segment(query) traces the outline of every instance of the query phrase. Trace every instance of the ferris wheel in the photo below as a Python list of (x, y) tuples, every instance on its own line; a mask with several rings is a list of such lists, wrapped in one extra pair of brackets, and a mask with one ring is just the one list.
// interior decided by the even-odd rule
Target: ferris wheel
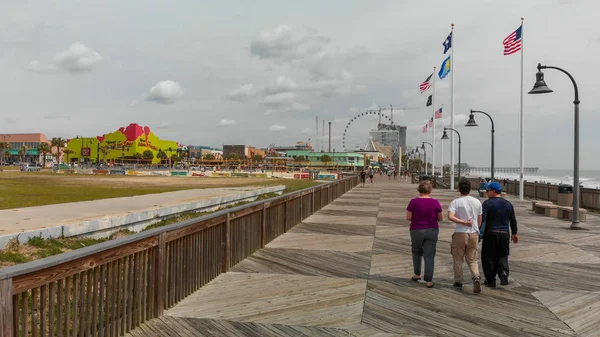
[[(356, 129), (361, 127), (354, 123), (361, 120), (372, 118), (370, 119), (376, 118), (379, 120), (378, 123), (384, 118), (390, 125), (394, 125), (394, 122), (386, 115), (381, 112), (381, 110), (366, 110), (365, 112), (357, 114), (357, 115), (350, 119), (345, 128), (343, 133), (342, 140), (342, 146), (344, 151), (347, 152), (348, 150), (347, 146), (355, 146), (358, 144), (363, 144), (367, 142), (370, 137), (360, 134)], [(350, 149), (354, 151), (354, 148)], [(395, 148), (393, 151), (396, 152)]]

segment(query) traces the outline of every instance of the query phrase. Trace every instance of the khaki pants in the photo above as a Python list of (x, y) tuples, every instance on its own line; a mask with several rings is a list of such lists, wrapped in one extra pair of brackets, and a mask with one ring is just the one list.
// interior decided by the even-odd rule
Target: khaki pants
[(463, 283), (463, 261), (466, 261), (471, 273), (472, 278), (476, 278), (480, 277), (477, 259), (477, 247), (479, 239), (479, 233), (463, 233), (455, 232), (452, 236), (451, 249), (451, 253), (453, 257), (454, 277), (454, 281), (458, 283)]

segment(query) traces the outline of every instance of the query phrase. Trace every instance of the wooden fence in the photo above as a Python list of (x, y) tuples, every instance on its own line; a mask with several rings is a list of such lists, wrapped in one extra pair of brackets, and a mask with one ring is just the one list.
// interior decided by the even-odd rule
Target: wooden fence
[(16, 266), (0, 269), (0, 337), (92, 336), (105, 337), (121, 336), (148, 320), (160, 316), (164, 311), (212, 280), (303, 220), (359, 184), (357, 175), (345, 179), (306, 189), (290, 194), (225, 210), (179, 223), (150, 230), (119, 239)]

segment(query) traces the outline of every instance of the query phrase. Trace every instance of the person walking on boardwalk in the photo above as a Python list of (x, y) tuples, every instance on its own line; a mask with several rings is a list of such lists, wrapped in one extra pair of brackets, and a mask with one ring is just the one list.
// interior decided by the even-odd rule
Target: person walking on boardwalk
[(496, 182), (492, 182), (488, 186), (486, 191), (488, 198), (482, 205), (482, 220), (485, 225), (485, 229), (483, 235), (483, 239), (481, 256), (483, 269), (485, 278), (485, 285), (491, 287), (496, 287), (496, 274), (499, 278), (502, 285), (508, 285), (509, 267), (508, 259), (509, 253), (509, 247), (511, 239), (515, 245), (518, 241), (517, 230), (517, 222), (513, 205), (507, 200), (501, 197), (501, 188), (500, 184)]
[(481, 293), (481, 278), (479, 272), (477, 257), (477, 253), (479, 238), (479, 228), (482, 222), (482, 205), (480, 201), (470, 195), (471, 187), (471, 182), (467, 179), (462, 178), (459, 182), (458, 187), (461, 196), (450, 203), (448, 210), (448, 219), (456, 224), (451, 243), (451, 253), (453, 258), (454, 278), (454, 287), (462, 290), (463, 286), (463, 263), (465, 259), (470, 270), (473, 283), (473, 293)]
[(373, 169), (370, 169), (369, 172), (370, 183), (373, 183), (373, 179), (374, 175)]
[(360, 177), (362, 186), (364, 187), (365, 185), (366, 177), (366, 173), (364, 169), (364, 167), (360, 173)]
[(439, 227), (438, 222), (443, 220), (442, 208), (438, 200), (431, 197), (432, 186), (427, 180), (420, 183), (417, 189), (419, 193), (419, 197), (412, 199), (409, 203), (407, 207), (406, 219), (410, 221), (410, 232), (414, 274), (411, 279), (418, 282), (421, 278), (421, 268), (422, 260), (424, 260), (424, 273), (423, 278), (428, 288), (432, 288), (434, 284), (433, 280), (434, 262), (439, 231)]

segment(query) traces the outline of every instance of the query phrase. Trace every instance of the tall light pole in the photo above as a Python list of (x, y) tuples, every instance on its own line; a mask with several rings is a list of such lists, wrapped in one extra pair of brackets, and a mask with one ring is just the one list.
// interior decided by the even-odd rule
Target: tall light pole
[(331, 124), (333, 123), (329, 122), (328, 121), (329, 133), (329, 137), (328, 152), (331, 152)]
[[(425, 144), (427, 144), (431, 146), (433, 153), (433, 145), (431, 143), (427, 142), (422, 142), (422, 146), (421, 149), (423, 149), (425, 158), (425, 175), (427, 175), (427, 166), (426, 153)], [(432, 174), (435, 175), (434, 169), (435, 169), (432, 165)]]
[(555, 69), (567, 75), (573, 84), (574, 90), (574, 155), (573, 178), (574, 183), (573, 190), (574, 195), (573, 198), (573, 214), (572, 223), (570, 227), (572, 229), (581, 229), (579, 218), (580, 195), (579, 180), (579, 106), (580, 102), (578, 92), (578, 87), (572, 75), (566, 71), (558, 67), (542, 65), (539, 62), (537, 67), (538, 71), (536, 75), (536, 81), (532, 89), (528, 94), (544, 94), (553, 92), (546, 84), (544, 78), (544, 73), (540, 70), (545, 69)]
[[(452, 128), (450, 128), (444, 127), (444, 131), (442, 136), (441, 139), (444, 140), (450, 139), (447, 134), (446, 130), (450, 130), (455, 132), (458, 136), (458, 178), (460, 181), (461, 173), (461, 137), (460, 133), (456, 130)], [(451, 166), (455, 165), (451, 162)]]
[(465, 126), (470, 127), (474, 127), (478, 126), (474, 119), (474, 113), (480, 113), (485, 115), (490, 119), (491, 123), (491, 180), (493, 183), (495, 174), (494, 173), (494, 159), (495, 155), (494, 138), (495, 131), (494, 122), (492, 118), (488, 113), (481, 111), (474, 110), (470, 110), (469, 120)]

